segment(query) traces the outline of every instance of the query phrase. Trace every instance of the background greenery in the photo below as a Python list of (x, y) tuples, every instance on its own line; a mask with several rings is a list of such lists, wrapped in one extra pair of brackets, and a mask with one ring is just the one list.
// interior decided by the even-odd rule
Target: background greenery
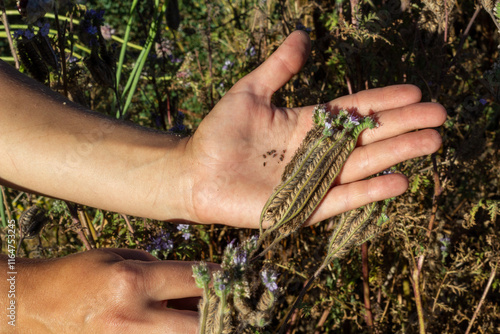
[[(178, 1), (178, 7), (162, 8), (163, 1), (139, 1), (131, 17), (129, 12), (133, 2), (101, 1), (78, 1), (79, 7), (61, 6), (59, 13), (60, 29), (56, 28), (54, 14), (41, 20), (50, 23), (52, 31), (50, 38), (60, 64), (59, 69), (48, 66), (50, 74), (44, 83), (63, 94), (82, 104), (110, 116), (123, 118), (144, 126), (186, 135), (196, 130), (197, 125), (231, 86), (268, 57), (292, 30), (305, 29), (312, 38), (312, 53), (304, 69), (273, 97), (276, 105), (293, 106), (315, 104), (364, 89), (411, 82), (421, 88), (424, 100), (442, 103), (448, 111), (448, 118), (441, 131), (444, 146), (434, 155), (400, 164), (396, 168), (410, 178), (410, 189), (390, 206), (390, 223), (384, 234), (369, 245), (368, 251), (356, 249), (343, 260), (333, 262), (307, 294), (292, 320), (291, 331), (295, 333), (331, 332), (341, 333), (496, 333), (500, 331), (500, 280), (497, 275), (500, 256), (499, 182), (500, 110), (499, 21), (494, 0), (470, 1), (343, 0), (330, 1), (268, 0)], [(221, 226), (192, 226), (179, 229), (177, 225), (80, 206), (3, 187), (1, 206), (3, 227), (8, 219), (19, 221), (20, 214), (34, 204), (45, 209), (49, 218), (38, 237), (24, 241), (18, 254), (29, 257), (57, 257), (95, 247), (125, 247), (147, 249), (162, 259), (219, 261), (225, 245), (234, 239), (243, 240), (257, 232)], [(280, 267), (279, 285), (286, 289), (269, 332), (277, 326), (305, 282), (321, 261), (332, 220), (308, 228), (282, 242), (275, 254), (267, 259)], [(63, 15), (84, 21), (85, 9), (105, 10), (103, 23), (114, 30), (114, 40), (100, 39), (97, 55), (104, 62), (91, 63), (91, 51), (97, 44), (90, 45), (78, 25), (64, 25)], [(11, 30), (27, 27), (16, 11), (14, 1), (4, 1)], [(148, 34), (153, 23), (158, 27), (150, 53), (144, 53), (144, 67), (134, 76), (134, 69), (139, 67), (141, 51), (148, 45)], [(0, 27), (0, 56), (14, 64), (5, 33), (5, 26)], [(128, 96), (123, 94), (128, 78), (138, 78), (130, 90), (130, 106), (126, 113), (120, 113)], [(119, 67), (122, 78), (118, 85), (99, 79), (99, 71), (114, 75)], [(119, 57), (130, 16), (133, 20), (124, 60), (120, 62)], [(73, 79), (64, 83), (60, 45), (65, 47), (66, 69)], [(2, 227), (0, 237), (5, 245), (5, 231)], [(20, 71), (30, 72), (22, 63)], [(80, 60), (70, 62), (70, 55)]]

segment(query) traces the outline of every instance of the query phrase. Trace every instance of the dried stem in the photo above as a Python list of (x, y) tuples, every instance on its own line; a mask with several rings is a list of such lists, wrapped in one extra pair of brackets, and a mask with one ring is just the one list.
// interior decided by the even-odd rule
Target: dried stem
[(2, 12), (2, 16), (1, 17), (3, 25), (4, 25), (7, 38), (11, 53), (14, 59), (16, 69), (19, 69), (20, 67), (19, 61), (16, 50), (15, 50), (11, 34), (7, 16), (6, 14), (5, 5), (3, 0), (0, 0), (0, 11)]
[(413, 272), (412, 279), (412, 284), (414, 291), (415, 304), (416, 304), (418, 320), (419, 328), (419, 333), (422, 334), (426, 334), (425, 326), (425, 322), (423, 309), (420, 291), (419, 279), (419, 275), (418, 271), (414, 270)]
[(369, 328), (369, 333), (373, 333), (373, 317), (371, 309), (370, 295), (369, 280), (369, 273), (368, 252), (368, 248), (367, 241), (361, 245), (362, 265), (363, 289), (364, 298), (365, 312), (365, 320)]
[(492, 283), (496, 275), (496, 271), (498, 266), (498, 260), (492, 270), (488, 281), (482, 296), (479, 302), (471, 320), (465, 333), (465, 334), (469, 334), (474, 322), (478, 315), (482, 305), (488, 293)]
[(55, 22), (57, 33), (57, 38), (60, 55), (61, 61), (62, 74), (63, 90), (64, 96), (68, 98), (68, 93), (67, 70), (66, 66), (65, 43), (65, 32), (61, 29), (60, 22), (58, 16), (58, 10), (56, 5), (54, 8)]
[(3, 197), (4, 209), (6, 211), (8, 218), (8, 220), (12, 220), (12, 215), (10, 209), (8, 205), (7, 200), (5, 189), (5, 187), (4, 186), (0, 186), (1, 187), (2, 197)]
[(124, 219), (126, 223), (128, 229), (131, 234), (134, 235), (134, 231), (135, 232), (130, 222), (130, 220), (129, 220), (127, 215), (123, 214), (120, 215), (124, 218)]
[[(421, 291), (420, 282), (420, 278), (423, 265), (425, 258), (425, 254), (420, 255), (414, 268), (412, 268), (411, 277), (412, 284), (414, 291), (415, 303), (416, 303), (420, 333), (425, 334), (425, 320), (424, 318), (422, 301), (420, 293)], [(425, 236), (429, 239), (430, 238), (435, 221), (436, 217), (436, 213), (438, 208), (438, 199), (441, 194), (443, 189), (442, 189), (436, 162), (435, 153), (431, 156), (433, 167), (434, 193), (432, 203), (432, 207), (431, 216), (429, 220), (428, 228)]]
[(76, 229), (75, 230), (81, 240), (85, 246), (87, 250), (91, 250), (92, 248), (84, 233), (83, 232), (81, 223), (78, 217), (78, 214), (76, 208), (68, 202), (65, 201), (66, 204), (72, 218), (73, 223), (76, 227)]

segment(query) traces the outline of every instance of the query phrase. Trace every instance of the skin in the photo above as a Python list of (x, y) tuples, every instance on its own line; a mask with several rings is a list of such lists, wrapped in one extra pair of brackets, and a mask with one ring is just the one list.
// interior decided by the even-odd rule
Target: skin
[[(7, 325), (7, 316), (3, 317), (0, 333), (186, 333), (196, 333), (198, 326), (197, 298), (202, 294), (202, 290), (196, 287), (191, 268), (194, 263), (181, 261), (160, 261), (144, 251), (125, 249), (98, 249), (51, 260), (16, 259), (15, 299), (7, 299), (9, 288), (5, 283), (9, 275), (3, 274), (0, 284), (2, 293), (0, 303), (2, 310), (6, 310), (10, 300), (16, 300), (16, 327)], [(217, 270), (218, 266), (210, 264), (212, 270)], [(6, 256), (0, 255), (1, 259), (6, 262)]]
[[(5, 185), (112, 211), (162, 220), (207, 224), (219, 223), (239, 227), (258, 228), (261, 209), (277, 184), (285, 166), (312, 125), (313, 106), (298, 108), (279, 108), (271, 104), (271, 95), (302, 69), (310, 50), (310, 41), (306, 33), (299, 31), (291, 34), (269, 59), (235, 85), (206, 117), (192, 137), (180, 138), (105, 119), (67, 101), (0, 62), (0, 181)], [(191, 264), (156, 260), (142, 251), (118, 250), (98, 250), (52, 260), (17, 260), (18, 331), (25, 333), (75, 333), (82, 332), (129, 333), (142, 332), (195, 333), (197, 326), (197, 312), (174, 311), (165, 307), (167, 300), (201, 296), (191, 277)], [(399, 85), (364, 91), (328, 102), (329, 108), (356, 108), (360, 115), (374, 114), (381, 125), (377, 129), (363, 131), (357, 147), (347, 161), (333, 188), (309, 220), (311, 224), (365, 204), (402, 194), (409, 183), (403, 175), (394, 174), (363, 180), (369, 176), (403, 161), (435, 152), (442, 145), (438, 131), (429, 128), (438, 127), (445, 121), (446, 112), (440, 104), (419, 102), (422, 94), (416, 86)], [(264, 168), (262, 154), (273, 149), (287, 152), (283, 161), (271, 160)], [(0, 308), (6, 307), (8, 301), (4, 293), (0, 299)], [(8, 291), (6, 280), (1, 279), (0, 291)]]

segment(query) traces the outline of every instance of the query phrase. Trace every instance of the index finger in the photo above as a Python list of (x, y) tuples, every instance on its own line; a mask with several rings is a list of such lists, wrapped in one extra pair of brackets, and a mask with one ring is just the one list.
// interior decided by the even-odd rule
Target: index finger
[[(202, 296), (203, 290), (197, 287), (193, 275), (192, 266), (198, 262), (184, 261), (156, 261), (154, 262), (143, 262), (138, 264), (143, 267), (143, 274), (145, 293), (154, 301), (159, 301), (172, 299), (176, 299)], [(211, 272), (217, 270), (219, 266), (215, 264), (208, 263)]]
[(407, 84), (396, 85), (380, 88), (376, 88), (363, 91), (350, 95), (340, 97), (328, 103), (328, 105), (331, 110), (344, 108), (348, 109), (357, 108), (357, 112), (361, 115), (369, 115), (380, 111), (399, 108), (419, 102), (421, 99), (421, 92), (419, 88), (413, 85)]

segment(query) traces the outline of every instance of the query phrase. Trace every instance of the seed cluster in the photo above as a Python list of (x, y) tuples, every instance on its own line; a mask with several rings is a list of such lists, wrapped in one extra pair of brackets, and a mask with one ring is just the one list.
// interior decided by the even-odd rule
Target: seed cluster
[[(308, 133), (289, 164), (285, 168), (282, 177), (282, 182), (276, 188), (264, 207), (261, 215), (260, 222), (261, 239), (271, 236), (272, 242), (271, 247), (297, 230), (304, 224), (320, 203), (332, 185), (350, 154), (354, 149), (359, 135), (364, 129), (376, 127), (376, 122), (370, 117), (359, 118), (342, 109), (337, 115), (332, 115), (326, 111), (326, 107), (322, 105), (317, 107), (314, 112), (315, 125)], [(270, 226), (264, 233), (263, 228), (263, 222), (268, 222)]]
[[(262, 155), (264, 159), (269, 158), (267, 157), (274, 158), (278, 158), (279, 156), (279, 159), (276, 164), (280, 164), (284, 159), (286, 151), (286, 149), (281, 151), (281, 153), (276, 151), (277, 150), (273, 149), (269, 151), (268, 151)], [(264, 168), (268, 163), (268, 161), (264, 161), (263, 164)]]

